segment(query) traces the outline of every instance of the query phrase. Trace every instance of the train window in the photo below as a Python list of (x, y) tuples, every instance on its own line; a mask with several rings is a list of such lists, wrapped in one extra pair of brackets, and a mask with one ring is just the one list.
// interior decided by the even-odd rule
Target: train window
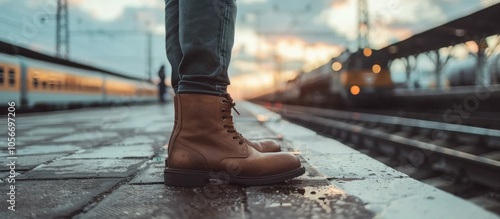
[(54, 89), (55, 85), (55, 82), (54, 81), (50, 81), (49, 83), (50, 89)]
[(60, 91), (62, 88), (62, 82), (60, 81), (58, 81), (57, 86), (57, 87)]
[(39, 83), (39, 82), (38, 78), (34, 77), (33, 80), (33, 87), (36, 88), (38, 87)]
[(4, 68), (2, 67), (0, 67), (0, 85), (4, 84)]
[(15, 71), (13, 69), (9, 69), (9, 84), (10, 86), (14, 86), (16, 82), (15, 77)]
[(44, 81), (42, 83), (42, 88), (45, 89), (46, 89), (47, 85), (47, 83), (48, 82)]

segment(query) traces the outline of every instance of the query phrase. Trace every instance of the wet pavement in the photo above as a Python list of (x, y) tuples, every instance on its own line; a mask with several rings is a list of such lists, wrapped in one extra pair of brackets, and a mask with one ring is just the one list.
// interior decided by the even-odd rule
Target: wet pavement
[[(280, 141), (286, 150), (297, 154), (306, 168), (306, 174), (283, 183), (265, 186), (242, 187), (213, 182), (204, 187), (194, 188), (166, 187), (163, 183), (163, 171), (166, 152), (164, 146), (168, 141), (173, 123), (173, 104), (85, 109), (72, 111), (19, 115), (16, 122), (17, 131), (16, 172), (15, 183), (9, 183), (8, 151), (6, 147), (0, 149), (0, 191), (2, 199), (0, 203), (0, 218), (188, 218), (404, 218), (435, 217), (441, 215), (449, 216), (449, 212), (441, 208), (443, 203), (462, 206), (454, 214), (458, 219), (471, 214), (495, 218), (490, 214), (414, 180), (334, 140), (322, 137), (311, 131), (283, 121), (276, 115), (249, 103), (243, 103), (236, 106), (242, 115), (236, 117), (236, 126), (249, 139), (271, 138)], [(11, 185), (15, 185), (15, 212), (7, 209), (10, 205), (7, 201)], [(7, 136), (0, 132), (0, 143), (6, 145)], [(470, 214), (461, 214), (464, 210)]]

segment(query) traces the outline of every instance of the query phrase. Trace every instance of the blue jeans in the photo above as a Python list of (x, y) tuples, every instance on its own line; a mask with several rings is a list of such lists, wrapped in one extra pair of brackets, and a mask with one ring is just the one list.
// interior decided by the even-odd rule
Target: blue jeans
[(166, 6), (165, 10), (166, 30), (166, 48), (167, 56), (172, 68), (172, 85), (176, 94), (187, 93), (193, 93), (217, 95), (227, 95), (227, 87), (230, 83), (228, 75), (228, 68), (231, 56), (231, 52), (234, 42), (234, 37), (236, 13), (236, 0), (165, 0)]

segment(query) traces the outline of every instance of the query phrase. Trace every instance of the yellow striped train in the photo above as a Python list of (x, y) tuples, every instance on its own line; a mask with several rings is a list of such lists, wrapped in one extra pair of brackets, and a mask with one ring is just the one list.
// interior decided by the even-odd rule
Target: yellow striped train
[(128, 104), (140, 102), (151, 102), (157, 100), (158, 95), (156, 86), (150, 82), (140, 79), (126, 76), (113, 72), (78, 63), (56, 58), (3, 42), (0, 42), (0, 105), (3, 106), (12, 101), (16, 102), (16, 107), (24, 109), (64, 109), (85, 106), (116, 104)]

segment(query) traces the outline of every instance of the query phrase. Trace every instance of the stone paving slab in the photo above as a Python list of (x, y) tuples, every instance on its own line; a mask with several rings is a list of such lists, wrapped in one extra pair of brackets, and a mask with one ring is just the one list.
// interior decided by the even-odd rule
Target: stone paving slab
[(88, 149), (84, 151), (65, 157), (64, 159), (91, 159), (114, 158), (149, 158), (154, 155), (154, 151), (151, 144), (136, 144), (138, 145), (116, 146), (103, 146), (96, 148)]
[(3, 183), (4, 182), (4, 178), (5, 179), (9, 176), (9, 172), (0, 172), (0, 183)]
[(252, 218), (274, 218), (278, 219), (299, 218), (373, 218), (373, 213), (365, 209), (362, 201), (355, 197), (346, 194), (341, 190), (328, 184), (324, 186), (278, 186), (250, 187), (246, 189), (247, 197), (248, 209), (251, 213)]
[[(71, 180), (49, 180), (27, 181), (20, 181), (15, 183), (16, 189), (16, 211), (14, 212), (7, 210), (9, 203), (5, 200), (0, 201), (0, 218), (7, 218), (11, 219), (18, 218), (59, 218), (68, 217), (79, 212), (86, 206), (94, 202), (96, 197), (112, 188), (119, 183), (120, 179), (83, 179), (81, 180), (73, 179)], [(9, 183), (0, 183), (0, 194), (7, 194)], [(1, 197), (7, 199), (6, 195)]]
[(95, 132), (91, 132), (77, 133), (71, 134), (58, 138), (54, 139), (53, 142), (74, 142), (91, 141), (95, 141), (96, 139), (103, 140), (115, 138), (119, 137), (118, 133), (114, 132), (110, 132), (94, 131)]
[[(38, 155), (22, 156), (18, 156), (17, 158), (15, 167), (16, 171), (26, 170), (30, 170), (40, 165), (56, 159), (65, 156), (69, 154), (46, 154), (44, 155)], [(10, 162), (10, 161), (4, 157), (0, 157), (0, 171), (4, 171), (9, 170), (10, 167), (6, 165)]]
[[(397, 171), (379, 162), (371, 162), (373, 159), (366, 155), (358, 153), (359, 154), (318, 154), (314, 156), (310, 156), (308, 160), (310, 163), (324, 174), (330, 179), (341, 181), (360, 180), (372, 178), (390, 178), (392, 179), (409, 177), (407, 175)], [(370, 166), (365, 164), (370, 161)], [(331, 162), (324, 162), (329, 161)]]
[(77, 217), (81, 219), (88, 218), (177, 218), (215, 218), (219, 219), (230, 218), (244, 218), (241, 216), (246, 214), (244, 204), (244, 192), (242, 187), (223, 185), (219, 186), (215, 185), (199, 188), (168, 187), (164, 185), (124, 185), (108, 196), (93, 208)]
[(79, 159), (81, 160), (73, 159), (60, 159), (62, 160), (57, 160), (46, 165), (41, 165), (25, 174), (24, 174), (17, 178), (21, 180), (50, 179), (60, 179), (83, 178), (95, 178), (118, 177), (127, 177), (135, 173), (140, 165), (145, 162), (145, 160), (139, 159)]
[(298, 137), (293, 138), (293, 145), (305, 155), (322, 154), (334, 155), (353, 154), (359, 154), (361, 153), (351, 148), (347, 147), (341, 143), (332, 139), (317, 135), (310, 136), (306, 136)]
[(383, 179), (373, 178), (372, 179), (358, 180), (340, 183), (335, 183), (335, 185), (352, 195), (360, 197), (367, 203), (367, 209), (376, 212), (380, 218), (497, 218), (499, 217), (467, 201), (423, 183), (410, 178), (393, 179), (387, 178)]
[[(57, 135), (68, 134), (76, 131), (77, 130), (73, 127), (49, 127), (51, 128), (37, 129), (33, 130), (26, 133), (29, 136), (38, 136), (43, 137), (49, 135)], [(24, 137), (26, 136), (21, 136)]]
[(155, 141), (156, 140), (146, 135), (135, 135), (133, 136), (129, 136), (125, 138), (122, 139), (119, 143), (115, 143), (115, 145), (128, 145), (147, 144), (153, 144)]
[(163, 171), (165, 168), (165, 164), (164, 160), (162, 160), (158, 162), (152, 162), (147, 165), (131, 182), (130, 180), (130, 184), (163, 184), (164, 182), (164, 178)]
[(161, 122), (157, 122), (151, 123), (144, 129), (140, 131), (142, 131), (148, 133), (168, 133), (172, 131), (173, 126), (173, 122), (167, 122), (163, 121)]
[(30, 146), (25, 146), (19, 147), (16, 151), (16, 155), (38, 155), (56, 153), (66, 153), (68, 154), (73, 153), (80, 150), (82, 148), (80, 147), (75, 145), (67, 144), (54, 144), (44, 145), (34, 144)]
[[(21, 146), (23, 147), (27, 145), (35, 144), (43, 142), (48, 142), (54, 136), (22, 136), (22, 134), (18, 133), (15, 134), (19, 137), (17, 137), (15, 143), (16, 141), (16, 146)], [(7, 145), (8, 143), (7, 138), (9, 137), (0, 137), (0, 145)], [(6, 146), (5, 148), (1, 148), (0, 150), (5, 150)]]

